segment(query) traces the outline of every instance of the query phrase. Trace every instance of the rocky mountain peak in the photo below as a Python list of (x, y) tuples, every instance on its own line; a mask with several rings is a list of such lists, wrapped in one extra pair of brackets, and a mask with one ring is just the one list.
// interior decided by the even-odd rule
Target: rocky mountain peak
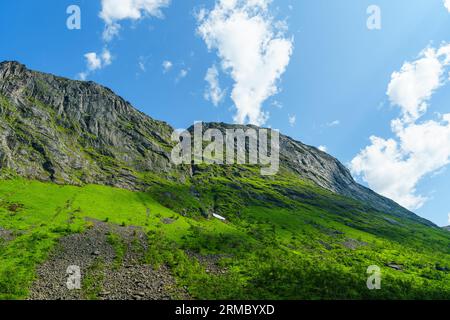
[(173, 129), (164, 122), (156, 121), (133, 108), (130, 104), (107, 88), (91, 82), (75, 81), (26, 69), (22, 64), (15, 62), (5, 62), (0, 64), (0, 165), (3, 171), (11, 171), (28, 178), (71, 184), (92, 183), (106, 184), (135, 189), (140, 187), (133, 171), (151, 171), (159, 173), (175, 170), (170, 163), (170, 136)]
[[(170, 154), (174, 143), (170, 140), (173, 129), (167, 123), (155, 120), (137, 110), (129, 103), (107, 88), (92, 82), (76, 81), (30, 70), (18, 62), (2, 62), (0, 66), (0, 167), (2, 175), (16, 174), (28, 178), (67, 184), (81, 184), (88, 183), (103, 184), (139, 190), (146, 187), (141, 178), (146, 173), (155, 174), (167, 179), (175, 178), (182, 182), (189, 178), (192, 173), (188, 166), (178, 167), (171, 162)], [(282, 168), (325, 189), (341, 195), (361, 201), (374, 208), (400, 216), (406, 215), (424, 223), (430, 224), (395, 203), (356, 183), (347, 168), (336, 159), (312, 146), (308, 146), (285, 135), (280, 135), (280, 162)], [(206, 123), (204, 129), (212, 127), (224, 130), (228, 128), (257, 128), (253, 126), (242, 126), (219, 123)]]
[(13, 75), (14, 74), (18, 74), (23, 72), (26, 70), (26, 66), (16, 61), (5, 61), (0, 63), (0, 70), (3, 72), (9, 71), (9, 74)]

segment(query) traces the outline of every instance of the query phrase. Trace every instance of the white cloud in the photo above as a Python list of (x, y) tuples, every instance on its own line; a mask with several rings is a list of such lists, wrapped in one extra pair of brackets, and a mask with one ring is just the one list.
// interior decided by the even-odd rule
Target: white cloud
[(101, 59), (97, 56), (97, 53), (93, 52), (89, 52), (91, 53), (86, 53), (84, 56), (86, 60), (87, 68), (90, 71), (94, 71), (101, 68), (102, 63)]
[(391, 126), (395, 137), (388, 139), (372, 136), (370, 145), (361, 151), (352, 161), (350, 166), (353, 173), (362, 177), (372, 189), (396, 201), (411, 210), (420, 208), (427, 200), (425, 196), (417, 194), (417, 185), (425, 177), (441, 170), (450, 163), (450, 114), (439, 115), (439, 119), (419, 122), (419, 120), (428, 110), (430, 99), (435, 90), (447, 83), (447, 79), (442, 77), (449, 65), (450, 57), (450, 45), (444, 45), (438, 49), (427, 48), (415, 62), (406, 62), (400, 72), (395, 72), (392, 76), (388, 91), (392, 104), (399, 106), (402, 112), (401, 117), (392, 121)]
[(351, 162), (352, 173), (359, 175), (376, 191), (398, 202), (409, 209), (416, 209), (421, 207), (427, 199), (423, 196), (416, 194), (416, 186), (423, 177), (442, 168), (450, 163), (450, 114), (446, 114), (438, 121), (431, 120), (426, 122), (393, 128), (397, 139), (383, 139), (375, 136), (371, 137), (372, 144), (364, 149)]
[(296, 115), (289, 115), (289, 120), (288, 120), (291, 127), (294, 127), (296, 123)]
[[(188, 76), (190, 69), (188, 68), (177, 68), (178, 72), (175, 78), (175, 83), (177, 83), (181, 80)], [(162, 66), (163, 73), (166, 74), (173, 70), (174, 69), (174, 65), (172, 61), (168, 60), (164, 60), (166, 61), (163, 61), (161, 66)], [(184, 65), (184, 63), (180, 64), (183, 65)]]
[(388, 87), (387, 93), (392, 104), (400, 107), (402, 111), (403, 122), (413, 122), (422, 116), (428, 110), (428, 102), (434, 92), (443, 85), (444, 68), (450, 64), (450, 45), (443, 45), (440, 49), (428, 48), (424, 50), (416, 61), (412, 62), (405, 62), (400, 71), (392, 73), (391, 81)]
[(449, 12), (450, 12), (450, 0), (444, 0), (444, 5)]
[(165, 60), (165, 62), (164, 60), (162, 64), (163, 70), (164, 74), (165, 73), (169, 72), (172, 68), (173, 67), (173, 63), (171, 61)]
[(147, 71), (147, 63), (148, 57), (143, 56), (139, 56), (138, 61), (138, 66), (140, 70), (140, 71), (145, 72)]
[(222, 68), (232, 77), (235, 82), (231, 95), (237, 110), (234, 121), (238, 123), (250, 123), (258, 125), (264, 124), (268, 118), (268, 114), (262, 110), (262, 105), (265, 100), (279, 91), (277, 83), (289, 63), (293, 48), (293, 40), (285, 38), (280, 24), (275, 22), (269, 11), (270, 0), (217, 0), (214, 9), (210, 11), (201, 10), (197, 17), (199, 23), (198, 32), (205, 42), (210, 50), (216, 50), (222, 64)]
[(208, 69), (205, 77), (205, 81), (207, 81), (208, 85), (208, 87), (205, 92), (204, 97), (207, 100), (212, 102), (214, 106), (218, 106), (219, 104), (223, 99), (225, 95), (226, 91), (221, 89), (219, 81), (219, 72), (216, 66), (217, 65), (214, 65)]
[(110, 51), (108, 49), (104, 49), (101, 56), (102, 62), (102, 67), (104, 67), (110, 65), (112, 62), (112, 57)]
[(281, 109), (283, 108), (283, 105), (280, 101), (276, 100), (274, 101), (273, 101), (271, 105), (276, 108)]
[(450, 213), (448, 213), (448, 222), (450, 225)]
[(81, 80), (86, 80), (89, 75), (93, 72), (97, 70), (99, 70), (111, 64), (112, 62), (112, 56), (109, 50), (105, 48), (100, 55), (95, 52), (90, 52), (85, 54), (84, 56), (86, 63), (86, 71), (79, 73), (78, 75)]
[(182, 78), (186, 77), (188, 73), (188, 70), (184, 69), (182, 69), (179, 74), (179, 77)]
[(340, 125), (340, 121), (339, 120), (335, 120), (326, 124), (327, 127), (334, 127)]
[[(103, 34), (103, 40), (107, 42), (111, 41), (114, 37), (118, 35), (121, 28), (120, 21), (129, 19), (135, 21), (151, 16), (159, 18), (164, 18), (161, 9), (169, 6), (172, 0), (101, 0), (101, 10), (98, 16), (105, 22), (105, 28)], [(105, 67), (112, 63), (112, 57), (110, 51), (105, 48), (100, 56), (94, 52), (87, 53), (85, 57), (87, 61), (87, 70), (78, 74), (78, 75), (81, 80), (85, 80), (91, 72)], [(145, 65), (142, 61), (138, 63), (141, 71), (145, 71)]]
[(187, 76), (189, 72), (189, 70), (185, 69), (181, 69), (175, 81), (178, 82), (186, 77), (187, 77)]
[(105, 29), (103, 34), (103, 38), (106, 42), (112, 40), (119, 32), (121, 27), (119, 23), (122, 20), (130, 19), (131, 20), (139, 20), (148, 16), (154, 16), (152, 17), (162, 18), (163, 16), (161, 9), (170, 6), (170, 0), (102, 0), (102, 8), (99, 16), (105, 23)]
[(318, 147), (319, 150), (323, 152), (327, 152), (327, 147), (323, 145), (322, 145)]

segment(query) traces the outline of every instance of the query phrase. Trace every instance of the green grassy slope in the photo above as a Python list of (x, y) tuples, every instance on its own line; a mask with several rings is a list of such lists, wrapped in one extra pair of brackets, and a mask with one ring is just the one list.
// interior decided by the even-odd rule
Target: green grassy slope
[[(80, 232), (91, 226), (84, 218), (89, 217), (115, 224), (141, 226), (147, 233), (149, 244), (146, 261), (156, 266), (162, 263), (169, 265), (180, 286), (186, 286), (192, 298), (215, 299), (282, 299), (437, 298), (450, 298), (450, 272), (445, 270), (450, 264), (450, 233), (422, 225), (412, 220), (396, 218), (385, 213), (369, 211), (361, 204), (335, 195), (305, 182), (282, 176), (276, 179), (255, 178), (250, 169), (204, 167), (199, 170), (190, 184), (178, 185), (149, 176), (143, 177), (154, 184), (146, 193), (92, 185), (81, 187), (63, 186), (19, 179), (0, 181), (0, 228), (13, 231), (14, 240), (0, 242), (0, 299), (26, 298), (27, 290), (33, 281), (35, 268), (45, 259), (58, 238), (71, 233)], [(187, 251), (208, 255), (221, 255), (220, 265), (228, 271), (222, 274), (207, 273), (200, 263), (187, 255)], [(366, 288), (367, 268), (370, 264), (382, 267), (382, 290), (371, 291)], [(227, 217), (227, 223), (207, 217), (212, 210)], [(217, 174), (216, 170), (240, 170), (238, 175)], [(398, 271), (385, 266), (391, 263), (401, 265), (403, 270)], [(175, 220), (172, 224), (162, 224), (163, 217)]]

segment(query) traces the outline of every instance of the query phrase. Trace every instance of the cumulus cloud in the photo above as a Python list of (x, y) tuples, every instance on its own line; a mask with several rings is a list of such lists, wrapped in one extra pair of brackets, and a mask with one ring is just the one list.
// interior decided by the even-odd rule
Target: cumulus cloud
[(101, 68), (102, 63), (100, 58), (96, 55), (98, 54), (94, 52), (89, 52), (91, 53), (87, 53), (83, 56), (85, 57), (88, 70), (93, 71), (98, 69)]
[(288, 66), (293, 49), (293, 40), (284, 37), (285, 24), (275, 22), (269, 11), (270, 0), (217, 0), (215, 6), (211, 11), (201, 10), (197, 16), (199, 23), (198, 32), (205, 42), (209, 50), (216, 50), (222, 64), (222, 69), (230, 75), (235, 83), (231, 93), (231, 98), (234, 102), (237, 112), (234, 117), (234, 121), (238, 123), (250, 123), (258, 125), (264, 124), (268, 118), (268, 114), (261, 109), (264, 101), (278, 92), (278, 81)]
[(414, 210), (420, 208), (428, 200), (425, 196), (417, 194), (417, 185), (425, 177), (442, 169), (450, 163), (450, 114), (440, 115), (437, 120), (419, 121), (429, 108), (429, 101), (435, 90), (447, 83), (448, 79), (443, 76), (448, 68), (450, 60), (450, 45), (444, 45), (438, 49), (427, 48), (415, 62), (406, 62), (399, 72), (394, 72), (387, 92), (392, 104), (399, 106), (401, 110), (401, 117), (392, 121), (391, 126), (395, 137), (388, 139), (372, 136), (370, 145), (363, 149), (352, 161), (350, 166), (353, 173), (362, 177), (372, 189), (396, 201), (409, 209)]
[(121, 27), (119, 22), (127, 19), (136, 21), (146, 17), (151, 16), (159, 18), (163, 17), (161, 9), (170, 6), (170, 0), (102, 0), (102, 8), (99, 16), (105, 23), (105, 29), (103, 35), (103, 39), (108, 42), (118, 35)]
[(219, 72), (216, 66), (217, 65), (214, 65), (208, 69), (205, 77), (205, 81), (208, 83), (208, 87), (205, 92), (204, 97), (207, 100), (212, 102), (214, 106), (218, 106), (219, 104), (223, 99), (226, 93), (224, 89), (223, 91), (220, 86), (219, 79)]
[(409, 209), (418, 209), (426, 202), (426, 197), (416, 194), (416, 186), (423, 177), (442, 168), (450, 163), (450, 114), (446, 114), (438, 121), (431, 120), (422, 123), (394, 128), (396, 139), (383, 139), (375, 136), (371, 136), (371, 144), (362, 151), (351, 161), (351, 168), (354, 173), (362, 176), (365, 181), (376, 191), (398, 202)]
[(446, 9), (450, 12), (450, 0), (444, 0), (444, 5)]
[(99, 70), (111, 64), (112, 62), (112, 56), (109, 50), (105, 48), (100, 55), (95, 52), (90, 52), (85, 54), (84, 56), (86, 63), (86, 70), (78, 75), (81, 80), (86, 80), (87, 77), (93, 72), (97, 70)]
[(450, 45), (445, 45), (438, 49), (428, 48), (424, 50), (416, 61), (412, 62), (405, 62), (400, 71), (392, 74), (390, 83), (388, 87), (387, 93), (392, 104), (401, 107), (403, 120), (407, 122), (413, 122), (422, 116), (428, 110), (428, 102), (434, 92), (444, 84), (444, 69), (450, 64)]
[(173, 67), (173, 63), (171, 62), (172, 61), (167, 60), (163, 61), (162, 65), (163, 69), (164, 74), (165, 73), (169, 72), (172, 68)]

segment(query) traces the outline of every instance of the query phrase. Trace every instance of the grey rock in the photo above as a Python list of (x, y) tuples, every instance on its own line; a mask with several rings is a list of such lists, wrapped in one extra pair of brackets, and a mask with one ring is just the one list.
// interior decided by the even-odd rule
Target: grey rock
[[(143, 255), (147, 247), (147, 237), (138, 237), (145, 234), (141, 229), (137, 235), (134, 227), (123, 227), (94, 220), (88, 220), (93, 223), (93, 227), (84, 233), (71, 235), (61, 238), (57, 247), (52, 251), (48, 260), (38, 267), (36, 280), (31, 287), (29, 300), (79, 300), (90, 298), (87, 294), (85, 279), (93, 274), (100, 275), (100, 277), (94, 277), (95, 281), (94, 285), (99, 289), (97, 297), (103, 300), (128, 300), (133, 299), (160, 300), (182, 298), (190, 298), (184, 289), (178, 287), (168, 267), (164, 266), (157, 270), (148, 265), (142, 264), (131, 265), (129, 261), (143, 259)], [(126, 252), (122, 264), (117, 266), (115, 262), (116, 254), (113, 247), (108, 243), (107, 235), (110, 231), (116, 234), (124, 241)], [(79, 266), (81, 270), (82, 290), (69, 290), (66, 286), (67, 277), (66, 268), (72, 265)], [(93, 248), (100, 248), (99, 255), (92, 255)], [(144, 251), (140, 250), (136, 246), (137, 240)]]
[(393, 263), (389, 263), (391, 264), (387, 264), (388, 267), (395, 270), (400, 271), (404, 270), (402, 269), (404, 268), (400, 265)]
[[(67, 184), (97, 183), (138, 190), (142, 186), (134, 171), (165, 174), (181, 170), (171, 164), (170, 157), (172, 128), (166, 123), (154, 120), (135, 109), (126, 101), (116, 95), (109, 89), (91, 82), (74, 81), (42, 73), (29, 70), (22, 64), (15, 62), (5, 62), (0, 64), (0, 168), (9, 169), (24, 177)], [(188, 171), (180, 171), (181, 176), (188, 175)]]
[(0, 245), (2, 241), (3, 242), (8, 242), (14, 239), (14, 237), (13, 232), (4, 229), (0, 227)]
[(355, 250), (361, 247), (369, 245), (365, 242), (361, 241), (359, 241), (355, 239), (348, 238), (341, 244), (345, 247), (352, 250)]

